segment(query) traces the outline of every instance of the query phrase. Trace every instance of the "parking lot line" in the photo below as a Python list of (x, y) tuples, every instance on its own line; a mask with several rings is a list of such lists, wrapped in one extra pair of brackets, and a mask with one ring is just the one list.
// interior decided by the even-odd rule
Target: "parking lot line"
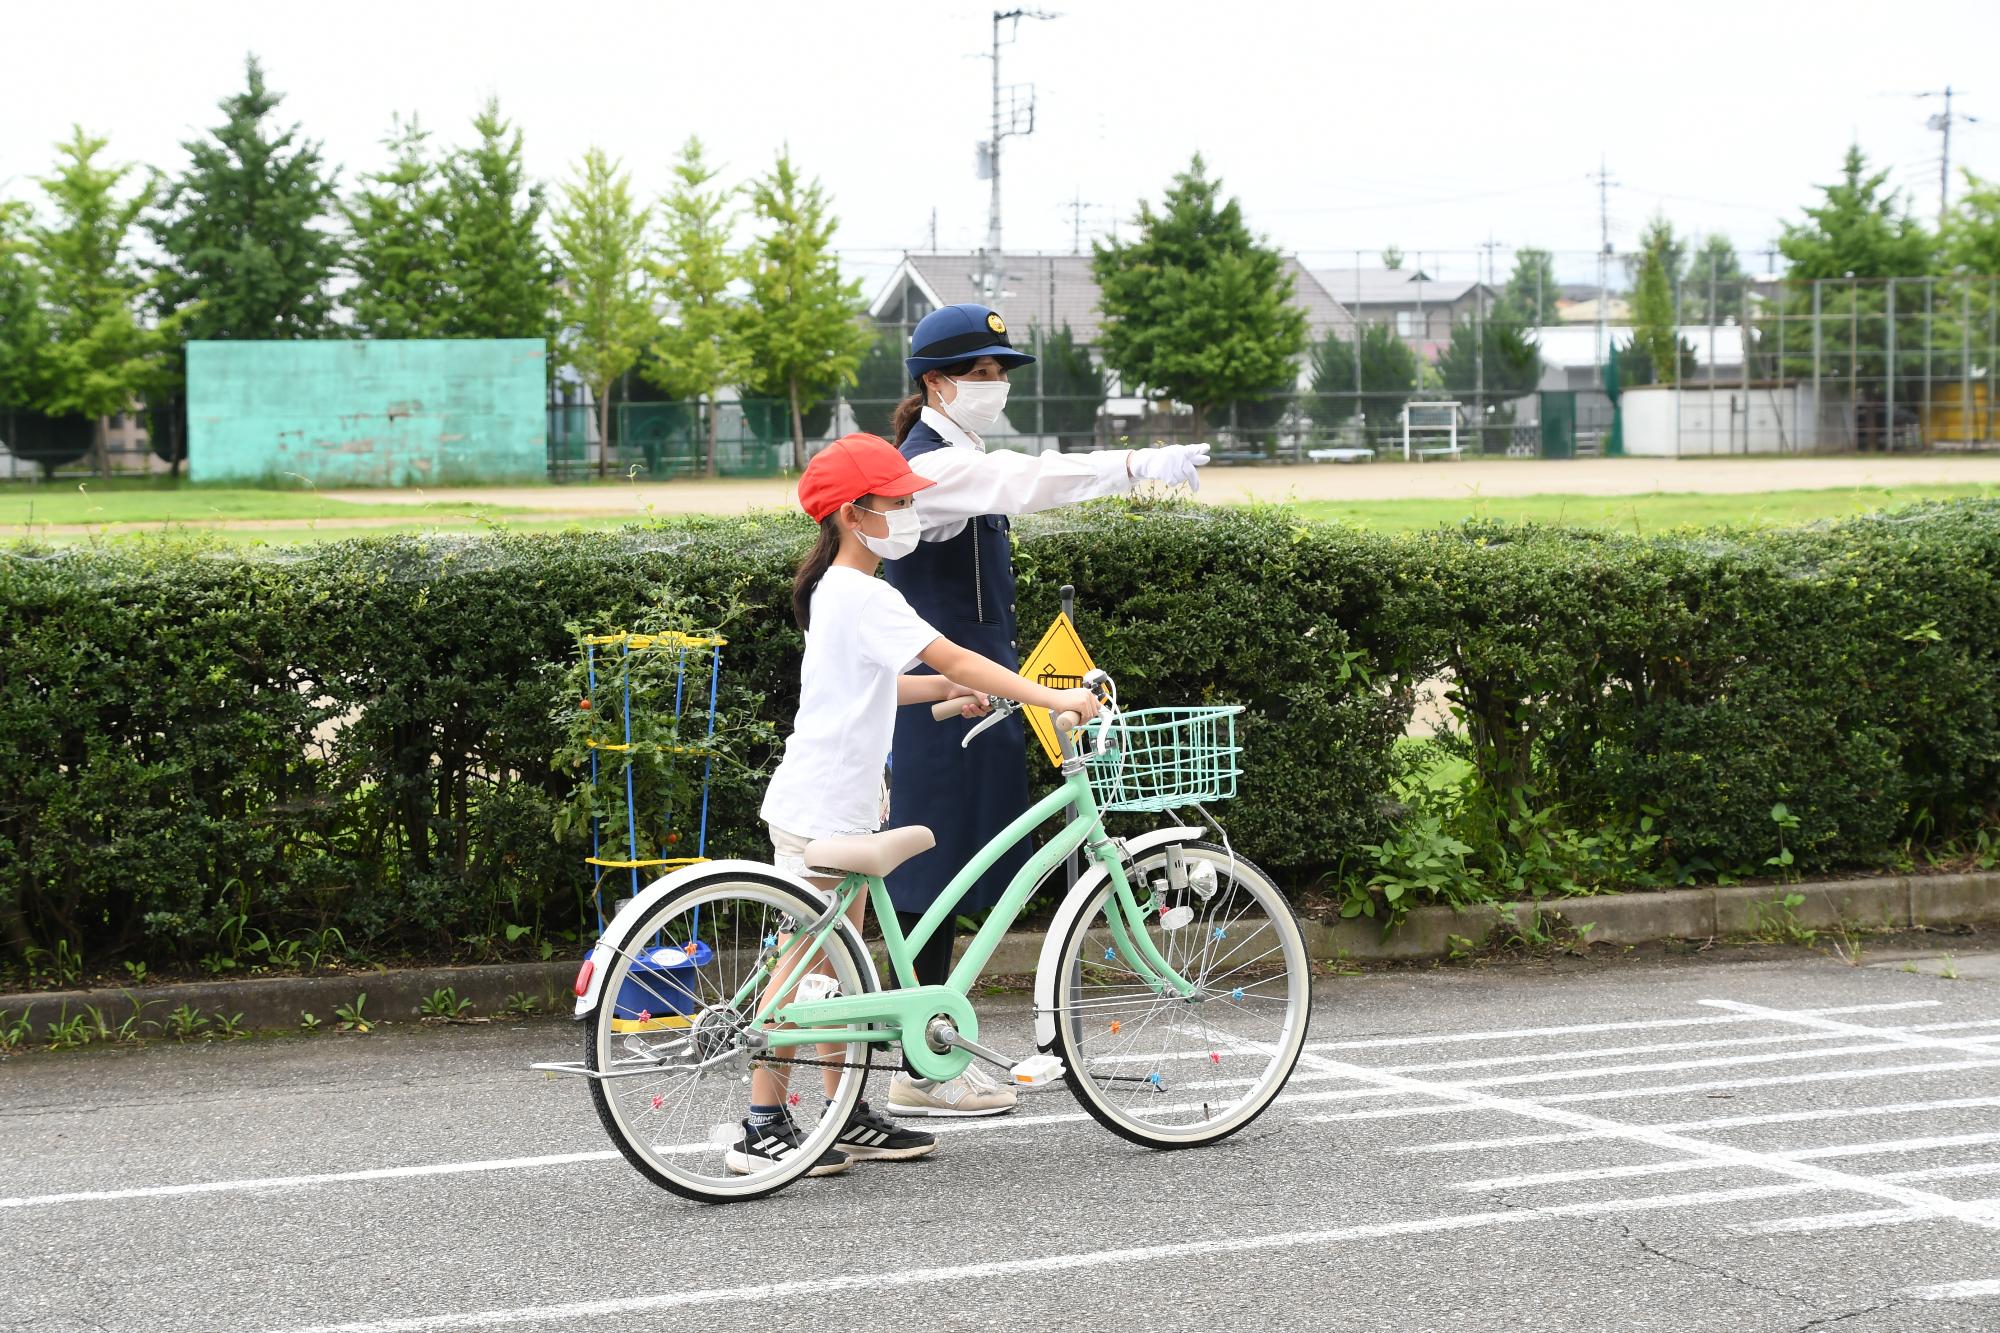
[[(1781, 1219), (1733, 1226), (1730, 1230), (1743, 1235), (1808, 1234), (1828, 1231), (1862, 1229), (1938, 1220), (1939, 1213), (1926, 1208), (1914, 1206), (1907, 1208), (1899, 1208)], [(1968, 1201), (1968, 1207), (2000, 1208), (2000, 1197)]]
[[(1731, 1014), (1524, 1028), (1475, 1030), (1453, 1033), (1408, 1035), (1309, 1043), (1305, 1049), (1309, 1052), (1374, 1049), (1404, 1046), (1420, 1046), (1625, 1031), (1711, 1026), (1756, 1021), (1759, 1015)], [(1800, 1014), (1816, 1016), (1846, 1015), (1941, 1007), (1942, 1000), (1914, 1000), (1827, 1007), (1795, 1011)]]
[(1965, 1039), (1938, 1038), (1898, 1028), (1880, 1029), (1840, 1022), (1833, 1018), (1802, 1011), (1791, 1012), (1730, 1000), (1705, 999), (1698, 1002), (1702, 1005), (1773, 1021), (1790, 1023), (1822, 1031), (1853, 1035), (1870, 1034), (1897, 1044), (1935, 1049), (1954, 1049), (1980, 1053), (1992, 1052), (1991, 1042)]
[[(2000, 1097), (1973, 1097), (1855, 1107), (1825, 1107), (1800, 1111), (1711, 1118), (1665, 1123), (1658, 1128), (1679, 1132), (1694, 1130), (1800, 1123), (1921, 1113), (1930, 1111), (2000, 1107)], [(1462, 1139), (1429, 1144), (1404, 1145), (1394, 1150), (1401, 1154), (1417, 1154), (1480, 1151), (1604, 1139), (1610, 1136), (1593, 1130), (1477, 1139)]]
[(1983, 1279), (1909, 1288), (1898, 1293), (1903, 1297), (1928, 1301), (1968, 1299), (2000, 1295), (2000, 1279)]
[(1480, 1109), (1582, 1129), (1605, 1131), (1607, 1136), (1706, 1159), (1721, 1167), (1779, 1175), (1888, 1200), (1913, 1211), (1924, 1210), (1937, 1217), (1949, 1217), (1981, 1228), (2000, 1229), (2000, 1208), (1989, 1202), (1964, 1203), (1943, 1195), (1739, 1147), (1707, 1141), (1638, 1124), (1627, 1124), (1548, 1104), (1487, 1092), (1478, 1087), (1425, 1081), (1308, 1054), (1303, 1059), (1327, 1072), (1344, 1072), (1358, 1081), (1372, 1081), (1379, 1086), (1463, 1103)]
[[(1677, 1160), (1666, 1162), (1621, 1165), (1489, 1178), (1453, 1184), (1452, 1189), (1469, 1192), (1559, 1184), (1593, 1180), (1641, 1177), (1717, 1169), (1722, 1162)], [(2000, 1142), (2000, 1131), (1954, 1135), (1932, 1136), (1841, 1145), (1829, 1145), (1770, 1153), (1770, 1157), (1791, 1161), (1825, 1160), (1846, 1157), (1889, 1155), (1951, 1147), (1980, 1146)]]

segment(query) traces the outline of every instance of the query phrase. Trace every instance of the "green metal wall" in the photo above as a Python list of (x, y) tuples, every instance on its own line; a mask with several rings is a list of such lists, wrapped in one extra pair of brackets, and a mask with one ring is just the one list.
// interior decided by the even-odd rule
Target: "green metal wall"
[(275, 482), (302, 477), (317, 485), (401, 486), (545, 479), (547, 474), (546, 347), (539, 339), (500, 340), (194, 341), (188, 347), (189, 477), (198, 482)]

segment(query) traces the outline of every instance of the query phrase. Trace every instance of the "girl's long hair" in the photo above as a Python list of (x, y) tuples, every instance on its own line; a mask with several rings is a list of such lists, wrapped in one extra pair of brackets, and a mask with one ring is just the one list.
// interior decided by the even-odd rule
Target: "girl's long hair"
[(803, 632), (810, 629), (810, 605), (812, 596), (839, 551), (840, 539), (837, 510), (822, 518), (816, 543), (801, 562), (796, 572), (792, 596), (792, 607), (796, 623)]
[[(894, 444), (900, 447), (919, 418), (927, 399), (924, 379), (920, 376), (915, 380), (913, 393), (899, 402), (893, 411), (891, 421)], [(956, 378), (968, 373), (976, 363), (970, 359), (938, 369), (946, 376)]]

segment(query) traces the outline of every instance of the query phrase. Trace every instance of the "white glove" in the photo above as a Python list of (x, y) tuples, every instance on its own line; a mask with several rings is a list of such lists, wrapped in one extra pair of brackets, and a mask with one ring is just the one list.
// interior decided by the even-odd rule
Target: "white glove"
[(1157, 481), (1170, 485), (1185, 485), (1195, 491), (1199, 491), (1200, 481), (1196, 469), (1209, 464), (1209, 444), (1204, 442), (1190, 445), (1173, 444), (1133, 451), (1129, 461), (1130, 473), (1136, 479)]

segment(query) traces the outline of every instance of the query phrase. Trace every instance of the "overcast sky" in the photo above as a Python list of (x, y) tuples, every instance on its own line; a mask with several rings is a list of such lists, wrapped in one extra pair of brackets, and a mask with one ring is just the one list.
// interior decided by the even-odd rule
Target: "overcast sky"
[[(2000, 2), (1944, 0), (1616, 4), (1534, 0), (1388, 4), (1047, 0), (1057, 19), (1024, 23), (1003, 53), (1002, 82), (1036, 85), (1036, 130), (1003, 146), (1005, 248), (1070, 250), (1074, 200), (1083, 200), (1085, 244), (1161, 190), (1198, 150), (1268, 238), (1317, 267), (1397, 245), (1434, 271), (1470, 273), (1480, 244), (1536, 245), (1564, 252), (1563, 277), (1588, 278), (1599, 228), (1594, 169), (1609, 164), (1612, 244), (1623, 251), (1656, 208), (1686, 231), (1727, 233), (1755, 271), (1786, 218), (1795, 218), (1855, 139), (1929, 219), (1937, 207), (1940, 136), (1924, 127), (1941, 104), (1913, 96), (1951, 84), (1972, 89), (1954, 108), (1983, 119), (1953, 133), (1953, 164), (2000, 177)], [(11, 4), (0, 43), (0, 196), (29, 194), (73, 122), (110, 137), (114, 157), (178, 170), (182, 141), (217, 123), (215, 101), (241, 86), (243, 53), (257, 52), (284, 107), (343, 169), (343, 183), (380, 166), (391, 112), (414, 112), (445, 141), (459, 141), (478, 102), (491, 93), (524, 131), (530, 171), (556, 181), (591, 143), (621, 158), (644, 196), (657, 192), (683, 139), (698, 133), (737, 178), (763, 170), (782, 142), (834, 195), (844, 257), (872, 291), (903, 249), (928, 247), (934, 207), (941, 248), (976, 248), (985, 236), (988, 187), (974, 177), (974, 148), (990, 118), (991, 4), (909, 0), (880, 3), (548, 3), (349, 0), (342, 4), (86, 0), (74, 6)]]

